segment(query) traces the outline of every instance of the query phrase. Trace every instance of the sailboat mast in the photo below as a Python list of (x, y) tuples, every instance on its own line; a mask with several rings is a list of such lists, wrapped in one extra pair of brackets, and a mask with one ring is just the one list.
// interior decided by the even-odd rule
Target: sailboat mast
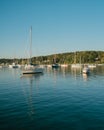
[(74, 60), (74, 64), (76, 64), (76, 53), (75, 51)]
[(32, 52), (32, 27), (31, 25), (30, 32), (30, 62), (31, 64)]

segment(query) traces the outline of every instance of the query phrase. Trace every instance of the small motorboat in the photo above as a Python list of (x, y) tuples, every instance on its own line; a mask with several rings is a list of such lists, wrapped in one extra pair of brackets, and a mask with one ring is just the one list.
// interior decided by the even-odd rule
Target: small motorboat
[(82, 71), (84, 74), (88, 74), (90, 71), (89, 67), (84, 67)]

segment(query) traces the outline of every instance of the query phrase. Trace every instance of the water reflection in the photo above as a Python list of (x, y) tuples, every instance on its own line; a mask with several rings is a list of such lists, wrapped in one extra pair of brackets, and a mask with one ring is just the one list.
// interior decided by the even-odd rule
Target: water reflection
[(82, 73), (84, 81), (87, 81), (88, 79), (88, 74), (83, 73), (83, 75)]
[[(50, 129), (48, 128), (57, 129), (65, 129), (65, 127), (69, 127), (66, 129), (70, 129), (74, 126), (76, 126), (75, 130), (80, 128), (84, 129), (90, 128), (88, 129), (94, 128), (97, 126), (98, 130), (104, 123), (104, 100), (103, 102), (104, 96), (104, 66), (99, 66), (91, 71), (89, 75), (83, 74), (77, 69), (71, 70), (71, 67), (66, 68), (54, 69), (50, 68), (45, 70), (44, 74), (32, 75), (22, 75), (20, 79), (20, 74), (18, 69), (14, 70), (7, 69), (3, 70), (4, 69), (0, 70), (0, 94), (1, 104), (0, 110), (1, 112), (0, 119), (2, 122), (0, 127), (8, 129), (37, 129)], [(88, 122), (87, 124), (83, 122), (83, 128), (82, 127), (82, 120), (79, 120), (79, 116)], [(62, 127), (60, 126), (59, 122), (63, 122)], [(73, 119), (75, 122), (71, 123)], [(52, 85), (56, 82), (54, 86)], [(48, 126), (51, 124), (51, 126), (49, 127)], [(99, 122), (97, 124), (95, 122)], [(90, 124), (92, 124), (92, 128)]]
[(57, 79), (57, 78), (59, 74), (60, 68), (52, 68), (53, 78), (53, 82), (56, 87)]
[(79, 68), (71, 68), (71, 74), (75, 80), (79, 77), (81, 76), (81, 69)]
[(103, 76), (104, 74), (104, 66), (97, 66), (96, 68), (90, 69), (90, 74), (89, 75), (85, 75), (82, 73), (82, 69), (80, 68), (72, 68), (69, 66), (65, 68), (61, 67), (56, 69), (57, 68), (51, 69), (53, 68), (47, 68), (45, 73), (50, 74), (52, 76), (53, 75), (56, 83), (56, 78), (63, 76), (63, 78), (65, 78), (70, 77), (70, 76), (76, 80), (78, 79), (76, 78), (82, 78), (83, 76), (84, 81), (87, 81), (89, 77), (90, 77), (90, 78), (94, 76), (94, 77), (98, 75), (99, 76)]
[(26, 75), (22, 75), (21, 78), (23, 82), (21, 82), (25, 84), (24, 85), (22, 84), (23, 93), (27, 104), (28, 106), (28, 112), (27, 112), (31, 120), (33, 120), (33, 116), (35, 113), (34, 105), (33, 101), (34, 95), (34, 89), (36, 89), (37, 91), (39, 84), (40, 77), (44, 74), (34, 74), (36, 75), (32, 74), (24, 74)]
[(64, 78), (65, 78), (68, 73), (69, 69), (69, 67), (61, 67), (61, 71)]

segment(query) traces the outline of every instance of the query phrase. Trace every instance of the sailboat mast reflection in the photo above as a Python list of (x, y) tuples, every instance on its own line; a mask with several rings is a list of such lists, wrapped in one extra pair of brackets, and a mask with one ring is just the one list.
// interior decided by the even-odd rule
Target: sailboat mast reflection
[[(23, 91), (26, 101), (26, 102), (28, 106), (28, 111), (27, 112), (31, 120), (32, 120), (35, 113), (34, 104), (35, 104), (33, 98), (37, 95), (33, 95), (36, 94), (36, 90), (39, 86), (39, 80), (42, 75), (43, 74), (35, 74), (37, 75), (29, 74), (31, 75), (26, 74), (28, 75), (24, 75), (20, 78), (23, 80), (23, 84), (25, 81), (25, 84), (21, 86), (23, 86)], [(35, 92), (34, 94), (34, 90), (35, 88)]]

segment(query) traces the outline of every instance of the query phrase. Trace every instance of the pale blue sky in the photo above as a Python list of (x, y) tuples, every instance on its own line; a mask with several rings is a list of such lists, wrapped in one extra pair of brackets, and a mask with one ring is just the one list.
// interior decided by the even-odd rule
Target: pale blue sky
[(49, 54), (58, 53), (77, 51), (88, 50), (99, 50), (104, 51), (104, 0), (0, 0), (0, 57), (3, 58), (26, 57), (29, 50), (29, 32), (31, 25), (33, 30), (32, 33), (33, 37), (32, 48), (32, 56), (49, 55)]

